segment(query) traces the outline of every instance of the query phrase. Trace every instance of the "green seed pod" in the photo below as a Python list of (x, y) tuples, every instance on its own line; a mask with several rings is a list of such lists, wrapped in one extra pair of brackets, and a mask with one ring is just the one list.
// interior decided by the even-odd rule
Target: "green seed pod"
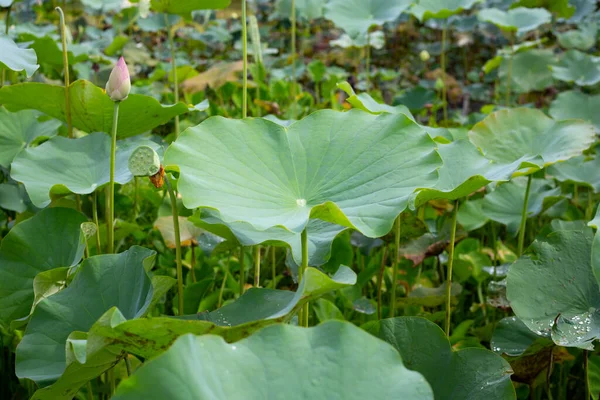
[(128, 165), (130, 172), (135, 176), (152, 176), (159, 172), (161, 164), (158, 154), (149, 146), (140, 146), (134, 150), (129, 158)]

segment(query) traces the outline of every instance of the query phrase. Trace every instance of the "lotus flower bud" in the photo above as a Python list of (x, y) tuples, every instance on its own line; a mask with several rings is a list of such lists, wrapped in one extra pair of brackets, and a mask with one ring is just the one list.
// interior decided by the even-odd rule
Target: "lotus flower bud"
[(112, 71), (106, 86), (106, 92), (113, 101), (118, 102), (127, 99), (131, 89), (131, 82), (128, 68), (123, 57), (121, 57)]
[(422, 50), (419, 55), (421, 61), (426, 62), (430, 59), (430, 55), (428, 51), (424, 50)]

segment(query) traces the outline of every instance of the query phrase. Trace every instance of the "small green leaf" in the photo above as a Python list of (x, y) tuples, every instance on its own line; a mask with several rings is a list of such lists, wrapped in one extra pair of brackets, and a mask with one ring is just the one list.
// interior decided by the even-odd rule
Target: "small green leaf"
[(552, 69), (554, 78), (565, 82), (574, 83), (579, 86), (592, 86), (600, 82), (600, 58), (575, 50), (569, 50), (564, 53), (557, 64), (551, 67)]
[(151, 8), (155, 11), (170, 14), (187, 15), (195, 10), (210, 9), (210, 10), (227, 8), (230, 4), (232, 0), (151, 0)]
[(484, 9), (479, 12), (478, 17), (481, 21), (489, 22), (504, 30), (514, 32), (518, 34), (523, 34), (536, 29), (541, 25), (552, 22), (552, 14), (543, 8), (531, 8), (519, 7), (504, 11), (499, 9), (493, 8)]
[(19, 72), (24, 70), (29, 78), (36, 72), (38, 68), (36, 52), (31, 49), (22, 49), (10, 38), (2, 35), (0, 38), (0, 63), (5, 65), (11, 70)]
[(413, 6), (412, 5), (411, 13), (422, 22), (432, 18), (437, 19), (444, 19), (457, 14), (465, 10), (469, 10), (476, 4), (483, 0), (417, 0)]

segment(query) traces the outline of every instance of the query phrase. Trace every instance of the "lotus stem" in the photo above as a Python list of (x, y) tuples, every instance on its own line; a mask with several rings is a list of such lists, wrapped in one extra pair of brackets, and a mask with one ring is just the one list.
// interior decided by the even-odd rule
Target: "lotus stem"
[(196, 283), (195, 268), (196, 257), (195, 250), (195, 246), (193, 241), (192, 240), (191, 247), (191, 254), (190, 271), (193, 284), (194, 283)]
[(223, 295), (225, 284), (226, 286), (227, 279), (229, 275), (229, 268), (232, 255), (230, 251), (227, 258), (227, 261), (225, 265), (224, 274), (223, 280), (220, 288), (218, 300), (217, 304), (217, 308), (220, 308), (222, 304), (223, 300)]
[(392, 274), (391, 293), (390, 306), (389, 317), (392, 318), (395, 316), (396, 290), (398, 270), (400, 258), (399, 251), (400, 244), (401, 224), (401, 218), (399, 214), (395, 221), (394, 230), (394, 240), (395, 238), (394, 250), (395, 254), (392, 257), (393, 265)]
[(448, 30), (448, 21), (449, 20), (445, 19), (444, 24), (442, 35), (441, 60), (442, 80), (443, 84), (442, 91), (443, 118), (444, 122), (444, 126), (448, 125), (447, 95), (446, 70), (446, 46)]
[(291, 9), (291, 41), (292, 63), (292, 83), (291, 91), (292, 99), (292, 118), (290, 119), (295, 119), (297, 114), (297, 104), (296, 81), (297, 72), (296, 69), (297, 47), (296, 38), (297, 34), (296, 7), (296, 1), (292, 0)]
[[(8, 36), (10, 24), (10, 18), (12, 6), (12, 4), (7, 7), (6, 11), (5, 22), (5, 35)], [(3, 68), (0, 83), (0, 88), (5, 85), (6, 74), (6, 70), (7, 69)]]
[(276, 275), (277, 277), (276, 270), (276, 265), (277, 267), (276, 260), (276, 246), (272, 246), (271, 249), (271, 257), (272, 277), (272, 288), (276, 290)]
[(248, 45), (247, 22), (247, 0), (242, 0), (242, 35), (243, 57), (243, 103), (242, 114), (243, 118), (247, 118), (248, 108)]
[(62, 41), (62, 50), (63, 56), (64, 74), (65, 96), (65, 113), (68, 131), (68, 137), (73, 139), (73, 130), (71, 113), (70, 100), (70, 94), (69, 90), (70, 82), (69, 65), (67, 44), (66, 35), (66, 26), (64, 12), (60, 7), (56, 7), (56, 11), (60, 14), (60, 26)]
[(88, 381), (86, 386), (87, 388), (86, 393), (87, 391), (87, 399), (90, 400), (94, 400), (94, 396), (92, 387), (91, 382), (92, 381)]
[(245, 290), (245, 284), (246, 280), (245, 273), (244, 247), (240, 245), (240, 257), (239, 261), (240, 275), (240, 287), (239, 292), (240, 296), (244, 294)]
[(585, 399), (588, 400), (591, 398), (590, 384), (589, 379), (589, 351), (585, 349), (583, 355), (584, 359), (584, 363), (585, 383)]
[(510, 53), (508, 62), (508, 66), (506, 88), (506, 100), (505, 98), (506, 107), (510, 106), (511, 83), (512, 77), (513, 64), (514, 50), (514, 34), (510, 32)]
[(95, 223), (96, 227), (96, 235), (95, 233), (96, 241), (96, 254), (98, 255), (102, 253), (101, 245), (100, 232), (98, 219), (97, 202), (97, 194), (94, 190), (92, 204), (93, 222)]
[(530, 193), (531, 184), (532, 180), (532, 176), (531, 173), (528, 177), (528, 180), (525, 195), (519, 232), (518, 243), (518, 250), (517, 254), (520, 258), (522, 256), (524, 247), (524, 242), (526, 226), (528, 210), (528, 205)]
[[(300, 285), (308, 267), (308, 235), (307, 230), (305, 227), (301, 235), (302, 262), (300, 267), (298, 270), (298, 284)], [(298, 315), (299, 326), (308, 327), (308, 311), (309, 313), (308, 301), (301, 309)]]
[(383, 279), (385, 268), (385, 263), (387, 255), (387, 246), (383, 247), (380, 269), (378, 276), (377, 283), (377, 311), (378, 319), (382, 319), (382, 291)]
[(115, 204), (114, 200), (115, 194), (115, 171), (116, 149), (119, 110), (120, 102), (116, 101), (114, 104), (114, 108), (111, 141), (110, 172), (110, 182), (108, 188), (108, 205), (107, 228), (108, 242), (107, 244), (108, 254), (114, 253), (114, 228)]
[(449, 338), (450, 331), (451, 309), (451, 291), (452, 287), (453, 267), (455, 244), (457, 222), (457, 218), (459, 206), (459, 202), (457, 199), (455, 202), (452, 219), (450, 242), (447, 277), (446, 284), (446, 303), (445, 326), (445, 333)]
[(259, 245), (255, 246), (255, 264), (254, 283), (254, 287), (260, 287), (260, 278), (261, 258), (261, 247), (262, 246)]
[[(170, 23), (169, 16), (168, 14), (165, 14), (165, 21), (168, 33), (169, 46), (171, 55), (171, 60), (173, 76), (174, 88), (174, 104), (177, 104), (179, 101), (179, 85), (176, 66), (175, 49), (173, 28)], [(175, 137), (178, 138), (180, 131), (180, 123), (179, 116), (175, 116)]]
[(367, 33), (366, 58), (366, 74), (367, 88), (367, 92), (371, 87), (370, 75), (371, 63), (371, 54), (370, 37), (369, 30)]
[(174, 228), (175, 241), (176, 255), (177, 275), (178, 297), (178, 305), (179, 315), (184, 315), (184, 302), (183, 279), (181, 248), (179, 220), (176, 197), (171, 184), (170, 180), (166, 174), (165, 174), (164, 178), (170, 198)]

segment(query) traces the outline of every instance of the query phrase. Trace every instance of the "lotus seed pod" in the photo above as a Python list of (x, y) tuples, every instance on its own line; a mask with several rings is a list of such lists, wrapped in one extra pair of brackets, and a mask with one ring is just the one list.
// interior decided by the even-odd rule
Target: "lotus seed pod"
[(130, 172), (135, 176), (152, 176), (159, 172), (161, 164), (158, 154), (149, 146), (140, 146), (133, 151), (129, 158), (128, 164)]
[(131, 89), (131, 82), (128, 68), (123, 57), (121, 57), (114, 68), (111, 72), (109, 79), (106, 85), (106, 92), (113, 101), (118, 102), (127, 99)]
[(424, 62), (426, 62), (430, 59), (430, 55), (428, 51), (424, 50), (422, 50), (419, 55), (420, 59)]
[(81, 229), (84, 234), (85, 238), (88, 239), (95, 235), (97, 230), (97, 227), (95, 223), (91, 222), (85, 222), (81, 224)]

